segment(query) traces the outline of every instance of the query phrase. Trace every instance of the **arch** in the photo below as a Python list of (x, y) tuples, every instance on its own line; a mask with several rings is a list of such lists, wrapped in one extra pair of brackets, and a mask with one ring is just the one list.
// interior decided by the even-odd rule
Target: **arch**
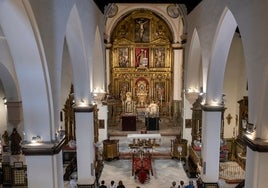
[[(5, 1), (1, 4), (0, 11), (0, 20), (3, 31), (6, 37), (7, 43), (9, 47), (11, 55), (14, 61), (14, 66), (16, 71), (21, 94), (24, 118), (24, 130), (28, 133), (26, 136), (28, 140), (37, 135), (43, 135), (43, 140), (51, 140), (52, 134), (42, 133), (44, 131), (46, 132), (51, 129), (45, 129), (40, 130), (38, 125), (42, 125), (44, 127), (49, 127), (52, 123), (52, 118), (53, 116), (51, 108), (51, 91), (49, 85), (49, 79), (45, 61), (42, 49), (42, 45), (38, 37), (38, 31), (32, 29), (36, 27), (35, 23), (31, 22), (28, 16), (32, 14), (30, 7), (26, 2), (18, 1)], [(31, 89), (29, 89), (29, 83), (31, 83)], [(21, 33), (23, 33), (23, 37), (21, 37)], [(42, 105), (42, 108), (37, 107)], [(38, 101), (38, 104), (35, 102)]]
[[(76, 4), (71, 10), (67, 25), (66, 32), (66, 39), (70, 55), (73, 73), (73, 80), (75, 96), (75, 100), (78, 105), (79, 105), (80, 101), (84, 101), (84, 103), (89, 104), (89, 98), (90, 84), (85, 84), (85, 82), (89, 82), (90, 78), (89, 71), (91, 66), (92, 67), (91, 63), (88, 63), (86, 59), (87, 59), (85, 43), (83, 30), (80, 17), (78, 11)], [(76, 89), (79, 88), (81, 89)]]
[(0, 80), (2, 83), (4, 90), (7, 101), (20, 101), (20, 96), (19, 89), (18, 89), (16, 80), (13, 77), (8, 69), (0, 62)]
[[(101, 91), (100, 90), (104, 92), (105, 90), (105, 68), (105, 62), (103, 58), (104, 56), (102, 42), (103, 41), (100, 32), (98, 25), (96, 28), (95, 37), (93, 54), (93, 58), (94, 60), (98, 60), (98, 62), (93, 63), (93, 82), (92, 87), (90, 91), (92, 92), (95, 88), (95, 90)], [(93, 90), (92, 89), (93, 87)]]
[(197, 30), (195, 28), (192, 35), (192, 40), (191, 38), (190, 43), (188, 59), (186, 66), (186, 70), (185, 89), (198, 92), (200, 88), (200, 81), (199, 81), (201, 77), (200, 73), (201, 67), (201, 50), (200, 41)]
[[(169, 28), (172, 33), (174, 42), (180, 42), (181, 40), (180, 38), (184, 31), (184, 29), (180, 29), (184, 27), (183, 22), (184, 24), (183, 19), (186, 20), (186, 18), (184, 18), (184, 14), (179, 16), (178, 18), (174, 19), (169, 18), (166, 12), (166, 9), (164, 9), (155, 4), (155, 6), (151, 6), (150, 4), (125, 4), (118, 12), (114, 17), (107, 19), (106, 25), (106, 29), (107, 41), (110, 42), (110, 35), (114, 28), (121, 19), (132, 11), (140, 9), (146, 9), (151, 11), (163, 19), (169, 27)], [(181, 10), (184, 8), (179, 8), (181, 9), (178, 9), (180, 14), (181, 14)]]
[(237, 23), (234, 17), (231, 12), (228, 8), (225, 8), (222, 15), (217, 28), (214, 40), (212, 47), (212, 52), (211, 59), (208, 71), (207, 81), (206, 98), (206, 103), (210, 105), (218, 105), (222, 103), (222, 95), (224, 76), (225, 68), (233, 36), (237, 27)]

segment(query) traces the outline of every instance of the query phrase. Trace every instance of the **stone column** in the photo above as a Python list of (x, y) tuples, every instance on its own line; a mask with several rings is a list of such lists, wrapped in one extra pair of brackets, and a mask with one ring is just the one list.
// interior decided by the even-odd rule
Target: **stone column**
[(108, 91), (108, 93), (112, 91), (109, 91), (110, 77), (110, 61), (111, 51), (110, 49), (112, 45), (109, 43), (107, 44), (106, 45), (106, 91)]
[(212, 106), (206, 105), (202, 106), (203, 113), (202, 114), (202, 155), (201, 153), (202, 161), (202, 166), (201, 177), (204, 184), (206, 188), (206, 185), (213, 185), (214, 183), (215, 187), (218, 183), (219, 177), (219, 172), (220, 150), (220, 140), (221, 124), (221, 120), (222, 112), (225, 108), (222, 106)]
[(182, 117), (182, 74), (183, 56), (183, 49), (181, 46), (181, 44), (177, 44), (177, 43), (172, 45), (173, 49), (173, 53), (174, 57), (173, 56), (174, 61), (173, 71), (174, 72), (173, 77), (173, 112), (174, 122), (176, 126), (179, 125), (181, 125), (181, 133), (183, 129)]
[(27, 167), (27, 179), (28, 183), (27, 187), (30, 188), (49, 188), (47, 187), (54, 188), (64, 188), (63, 175), (62, 150), (61, 150), (65, 142), (65, 138), (60, 141), (50, 142), (38, 142), (40, 143), (23, 142), (22, 147), (22, 151), (25, 156)]
[(267, 139), (256, 138), (254, 133), (249, 134), (247, 133), (246, 132), (244, 136), (243, 134), (243, 141), (245, 142), (247, 146), (246, 159), (246, 168), (245, 187), (263, 188), (262, 187), (267, 187), (268, 162), (267, 164), (268, 158), (268, 150)]
[(75, 106), (74, 108), (76, 124), (76, 129), (77, 161), (77, 171), (78, 179), (77, 184), (83, 186), (85, 186), (94, 187), (95, 183), (95, 163), (94, 165), (95, 159), (94, 136), (94, 123), (93, 106)]

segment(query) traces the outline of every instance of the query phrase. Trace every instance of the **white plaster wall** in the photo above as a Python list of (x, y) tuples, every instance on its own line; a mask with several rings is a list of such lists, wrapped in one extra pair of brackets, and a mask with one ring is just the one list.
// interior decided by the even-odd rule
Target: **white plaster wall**
[(2, 138), (2, 134), (3, 134), (6, 129), (7, 131), (7, 109), (3, 99), (5, 96), (5, 95), (2, 84), (1, 79), (0, 82), (0, 141)]
[(108, 138), (108, 133), (107, 129), (108, 129), (107, 123), (108, 117), (108, 106), (106, 105), (98, 105), (98, 110), (99, 108), (98, 115), (98, 119), (100, 120), (104, 120), (105, 122), (104, 129), (99, 129), (99, 142), (101, 142), (106, 139)]
[[(238, 127), (239, 121), (238, 123), (239, 113), (239, 106), (237, 102), (243, 98), (243, 94), (245, 94), (246, 90), (246, 83), (247, 79), (245, 77), (245, 68), (244, 55), (242, 46), (241, 39), (238, 35), (236, 33), (233, 39), (228, 58), (226, 68), (224, 80), (224, 85), (223, 92), (226, 96), (226, 103), (225, 105), (226, 109), (224, 115), (224, 138), (230, 138), (232, 137), (237, 135), (238, 131)], [(229, 115), (227, 114), (230, 114), (232, 118), (230, 124), (228, 125), (226, 117)], [(235, 135), (233, 133), (234, 130)], [(237, 120), (236, 118), (237, 115)]]

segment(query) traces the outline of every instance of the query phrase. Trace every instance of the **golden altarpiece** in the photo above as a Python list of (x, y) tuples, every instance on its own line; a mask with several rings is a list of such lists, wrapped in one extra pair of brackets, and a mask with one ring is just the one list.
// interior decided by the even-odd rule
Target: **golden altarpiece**
[(130, 93), (135, 104), (135, 109), (133, 109), (137, 114), (143, 111), (149, 103), (154, 102), (159, 105), (160, 115), (165, 115), (169, 116), (171, 113), (172, 89), (172, 66), (172, 50), (171, 46), (172, 40), (172, 34), (168, 26), (165, 21), (151, 11), (145, 10), (138, 10), (127, 15), (118, 22), (111, 35), (110, 73), (109, 94), (119, 101), (119, 103), (114, 103), (114, 109), (110, 109), (108, 113), (122, 112), (122, 107), (120, 110), (120, 101), (125, 101), (127, 96), (125, 95)]

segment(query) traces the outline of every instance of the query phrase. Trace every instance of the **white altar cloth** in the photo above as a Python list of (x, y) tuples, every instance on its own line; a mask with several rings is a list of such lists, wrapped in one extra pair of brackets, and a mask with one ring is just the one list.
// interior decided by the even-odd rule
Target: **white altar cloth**
[(134, 141), (132, 140), (134, 139), (156, 139), (160, 141), (161, 139), (161, 134), (128, 134), (127, 136), (128, 140)]

